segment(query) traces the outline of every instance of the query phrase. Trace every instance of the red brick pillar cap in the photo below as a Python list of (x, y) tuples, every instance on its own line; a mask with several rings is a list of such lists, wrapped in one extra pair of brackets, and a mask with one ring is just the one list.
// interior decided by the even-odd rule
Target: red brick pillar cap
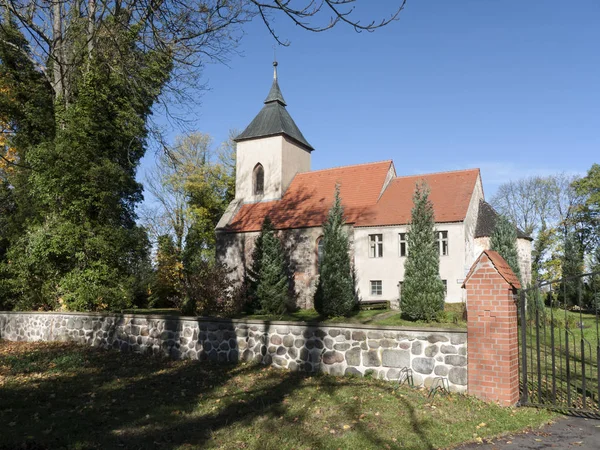
[(482, 263), (484, 263), (486, 259), (490, 261), (497, 271), (510, 286), (515, 289), (520, 289), (521, 285), (516, 275), (502, 256), (494, 250), (484, 250), (475, 261), (465, 279), (461, 288), (465, 288), (471, 276), (475, 273)]

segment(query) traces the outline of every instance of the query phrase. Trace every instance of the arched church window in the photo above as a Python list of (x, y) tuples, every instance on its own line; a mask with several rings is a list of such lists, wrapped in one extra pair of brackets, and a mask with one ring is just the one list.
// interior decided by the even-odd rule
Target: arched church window
[(255, 166), (253, 175), (254, 191), (254, 195), (260, 195), (264, 194), (264, 167), (259, 163)]
[(320, 269), (323, 257), (323, 246), (324, 242), (322, 236), (320, 236), (317, 240), (316, 252), (317, 254), (317, 271), (320, 272)]

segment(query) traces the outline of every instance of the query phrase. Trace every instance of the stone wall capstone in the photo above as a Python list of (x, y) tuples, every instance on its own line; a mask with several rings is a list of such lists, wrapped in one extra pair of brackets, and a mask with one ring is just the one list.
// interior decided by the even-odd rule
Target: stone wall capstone
[(414, 384), (429, 387), (438, 376), (447, 379), (453, 392), (465, 392), (467, 388), (467, 332), (462, 330), (424, 329), (354, 325), (248, 320), (234, 320), (205, 318), (124, 314), (0, 312), (0, 339), (15, 341), (70, 341), (99, 347), (153, 354), (162, 354), (178, 359), (197, 359), (203, 361), (226, 362), (251, 361), (293, 371), (322, 372), (334, 375), (365, 375), (368, 371), (378, 378), (393, 381), (398, 380), (404, 368), (411, 368)]

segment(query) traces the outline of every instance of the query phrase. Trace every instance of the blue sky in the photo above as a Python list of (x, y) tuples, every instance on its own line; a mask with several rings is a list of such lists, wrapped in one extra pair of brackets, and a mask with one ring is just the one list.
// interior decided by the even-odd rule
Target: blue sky
[[(553, 0), (409, 0), (399, 20), (373, 33), (357, 33), (342, 24), (325, 33), (304, 32), (283, 17), (276, 17), (274, 24), (280, 36), (292, 44), (277, 49), (280, 85), (291, 115), (313, 148), (312, 169), (317, 169), (393, 158), (398, 175), (480, 167), (487, 199), (491, 198), (500, 183), (535, 174), (546, 175), (563, 171), (584, 174), (595, 161), (600, 163), (600, 0), (557, 1)], [(212, 135), (216, 144), (226, 139), (229, 129), (244, 129), (261, 108), (272, 81), (273, 40), (259, 20), (245, 26), (239, 54), (231, 57), (228, 65), (214, 64), (207, 66), (199, 83), (207, 83), (210, 90), (193, 99), (195, 104), (188, 116), (195, 119), (193, 128)], [(399, 0), (360, 0), (356, 17), (378, 19), (390, 14)], [(153, 163), (155, 153), (149, 150), (140, 169), (139, 179)], [(182, 131), (157, 116), (171, 138)]]

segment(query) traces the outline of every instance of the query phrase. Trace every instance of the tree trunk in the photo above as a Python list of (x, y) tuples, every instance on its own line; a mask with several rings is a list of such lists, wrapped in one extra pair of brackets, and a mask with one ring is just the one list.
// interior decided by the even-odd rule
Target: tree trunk
[(94, 48), (95, 24), (96, 6), (96, 0), (88, 0), (88, 28), (87, 32), (88, 34), (87, 38), (88, 60), (88, 72), (90, 67), (93, 52)]
[(50, 49), (50, 53), (52, 60), (52, 68), (53, 84), (55, 95), (55, 99), (58, 100), (65, 97), (64, 80), (62, 50), (63, 45), (62, 24), (62, 8), (60, 0), (57, 0), (52, 3), (52, 48)]

